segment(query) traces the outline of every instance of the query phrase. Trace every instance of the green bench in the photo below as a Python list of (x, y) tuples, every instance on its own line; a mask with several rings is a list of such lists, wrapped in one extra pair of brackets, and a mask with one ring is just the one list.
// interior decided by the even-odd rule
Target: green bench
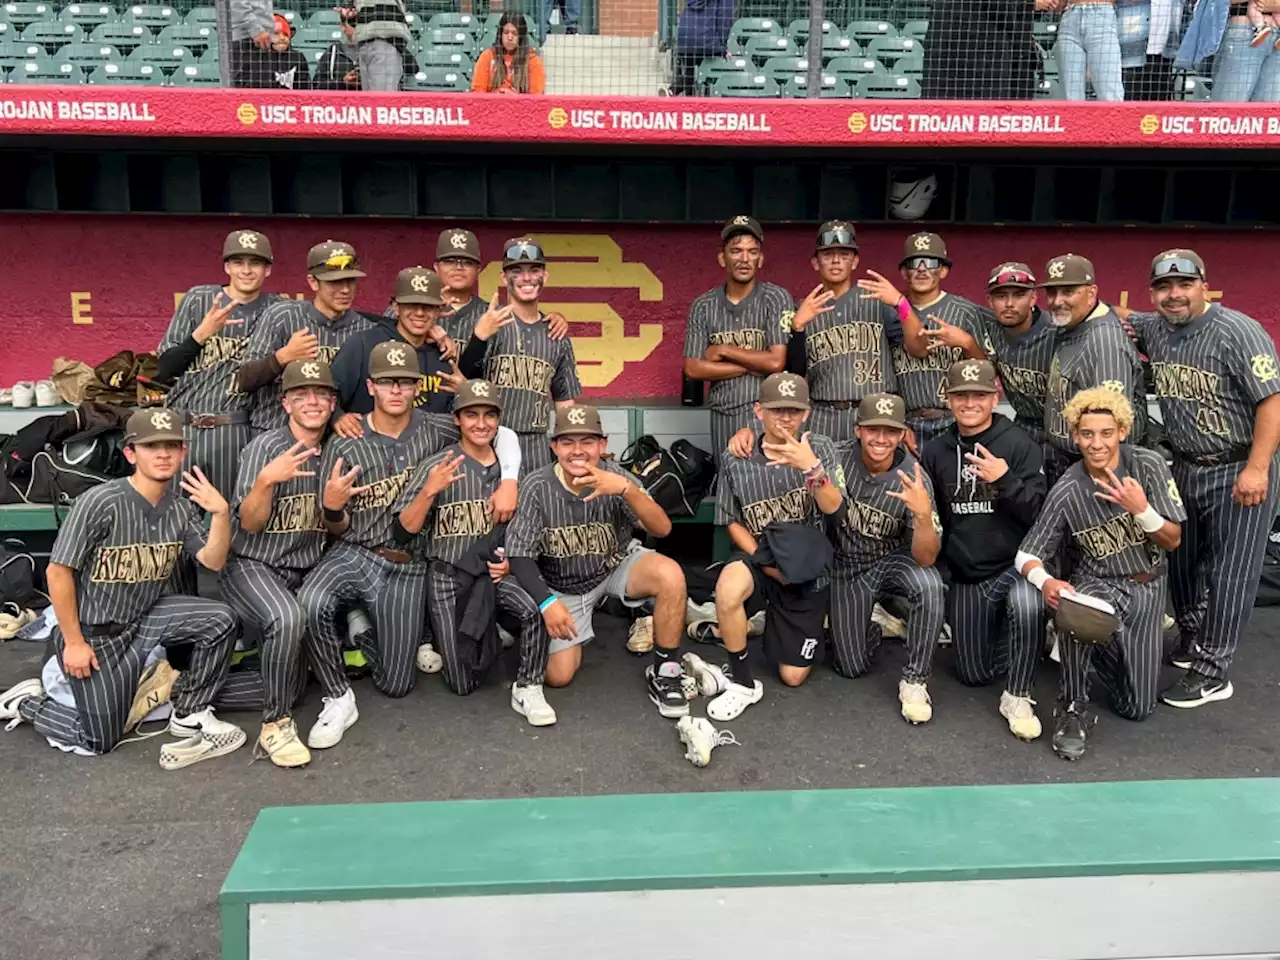
[(32, 504), (9, 504), (0, 506), (0, 533), (10, 533), (16, 535), (27, 532), (42, 531), (56, 531), (59, 521), (66, 518), (67, 508), (56, 508), (50, 505)]

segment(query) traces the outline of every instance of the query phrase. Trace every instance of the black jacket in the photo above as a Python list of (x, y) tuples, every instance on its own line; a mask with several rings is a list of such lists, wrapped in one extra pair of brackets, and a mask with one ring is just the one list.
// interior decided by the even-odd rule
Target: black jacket
[(757, 567), (776, 567), (787, 585), (797, 586), (809, 584), (827, 575), (833, 559), (833, 546), (822, 529), (807, 524), (775, 522), (769, 524), (762, 533), (756, 552), (748, 558), (748, 562)]
[[(980, 435), (960, 438), (956, 424), (926, 444), (920, 459), (933, 480), (938, 510), (944, 529), (942, 555), (954, 580), (968, 584), (988, 579), (1010, 566), (1024, 537), (1039, 514), (1047, 493), (1041, 446), (1021, 429), (997, 412), (990, 427)], [(964, 455), (974, 453), (977, 443), (1009, 464), (1008, 472), (992, 485), (980, 480)]]

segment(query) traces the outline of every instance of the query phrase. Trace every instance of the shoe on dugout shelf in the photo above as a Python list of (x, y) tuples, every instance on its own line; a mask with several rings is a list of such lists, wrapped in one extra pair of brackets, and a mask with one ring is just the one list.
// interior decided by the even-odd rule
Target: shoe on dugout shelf
[(33, 406), (35, 401), (35, 384), (30, 381), (20, 381), (15, 383), (12, 389), (12, 405), (16, 408), (29, 408)]
[(41, 380), (36, 382), (34, 390), (36, 407), (48, 407), (60, 405), (62, 401), (53, 382), (49, 380)]

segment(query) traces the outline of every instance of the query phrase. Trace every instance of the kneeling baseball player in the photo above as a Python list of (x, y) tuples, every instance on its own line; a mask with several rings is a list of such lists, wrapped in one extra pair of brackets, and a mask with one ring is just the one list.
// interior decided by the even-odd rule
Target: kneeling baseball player
[[(1134, 420), (1132, 406), (1124, 395), (1106, 388), (1091, 388), (1075, 394), (1062, 413), (1084, 458), (1069, 467), (1050, 491), (1042, 512), (1024, 540), (1014, 562), (1024, 577), (1042, 592), (1047, 607), (1059, 612), (1062, 600), (1078, 594), (1110, 605), (1114, 613), (1113, 635), (1087, 637), (1072, 632), (1058, 613), (1062, 675), (1062, 696), (1052, 743), (1056, 753), (1067, 760), (1079, 759), (1084, 754), (1088, 730), (1096, 720), (1088, 711), (1090, 663), (1107, 688), (1112, 709), (1125, 719), (1144, 720), (1155, 708), (1162, 650), (1163, 618), (1166, 604), (1168, 552), (1178, 548), (1186, 513), (1176, 484), (1161, 454), (1125, 443)], [(1052, 577), (1042, 558), (1053, 558), (1062, 538), (1070, 535), (1081, 556), (1069, 582)]]

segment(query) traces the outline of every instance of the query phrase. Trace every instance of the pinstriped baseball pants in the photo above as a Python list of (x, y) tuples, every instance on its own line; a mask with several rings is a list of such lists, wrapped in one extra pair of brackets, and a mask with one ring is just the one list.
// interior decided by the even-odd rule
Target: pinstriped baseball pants
[(350, 686), (345, 674), (342, 651), (346, 635), (344, 613), (357, 603), (367, 608), (374, 626), (374, 637), (362, 640), (362, 650), (369, 661), (375, 686), (390, 697), (405, 697), (415, 685), (415, 655), (422, 638), (425, 615), (427, 570), (425, 563), (396, 564), (354, 544), (340, 542), (332, 547), (304, 579), (297, 598), (307, 616), (307, 630), (304, 648), (309, 662), (327, 697), (340, 697)]
[(903, 670), (903, 680), (924, 683), (929, 677), (935, 650), (944, 622), (945, 607), (943, 582), (936, 568), (921, 568), (903, 551), (888, 555), (867, 570), (857, 573), (838, 566), (833, 567), (830, 600), (830, 626), (834, 652), (834, 669), (844, 677), (858, 677), (869, 669), (874, 648), (868, 637), (873, 605), (886, 594), (904, 598), (910, 606), (907, 622), (908, 661)]
[(1225, 679), (1240, 639), (1252, 616), (1268, 536), (1280, 496), (1280, 474), (1274, 458), (1268, 476), (1268, 492), (1263, 504), (1247, 509), (1232, 500), (1232, 486), (1244, 463), (1202, 467), (1175, 460), (1172, 471), (1188, 514), (1179, 548), (1170, 554), (1170, 588), (1176, 616), (1186, 648), (1193, 650), (1192, 670), (1214, 679)]
[[(148, 653), (158, 644), (168, 648), (189, 643), (193, 647), (188, 667), (177, 676), (170, 696), (174, 713), (184, 716), (210, 706), (226, 679), (238, 624), (233, 611), (222, 602), (187, 596), (164, 596), (127, 631), (114, 636), (88, 638), (100, 665), (86, 680), (67, 676), (75, 702), (74, 709), (47, 697), (28, 698), (19, 705), (19, 713), (43, 736), (100, 754), (110, 752), (120, 741)], [(53, 640), (59, 658), (66, 647), (61, 629), (54, 629)]]
[[(436, 648), (444, 662), (442, 676), (448, 688), (458, 695), (468, 695), (483, 683), (488, 667), (476, 668), (474, 642), (462, 638), (458, 633), (460, 582), (451, 574), (452, 566), (436, 561), (430, 571), (428, 589), (428, 611), (432, 622)], [(542, 684), (544, 677), (550, 642), (542, 615), (530, 596), (512, 577), (507, 577), (495, 584), (497, 609), (493, 615), (506, 614), (519, 621), (517, 640), (519, 659), (517, 682), (522, 685)]]
[(243, 622), (253, 622), (260, 632), (259, 654), (263, 692), (263, 722), (274, 722), (287, 715), (305, 687), (306, 675), (302, 655), (307, 619), (296, 593), (304, 579), (305, 571), (272, 567), (255, 560), (232, 556), (221, 573), (220, 587), (223, 598)]
[(982, 686), (990, 683), (1000, 674), (1006, 674), (1005, 689), (1015, 696), (1031, 696), (1036, 668), (1045, 646), (1045, 609), (1042, 597), (1012, 566), (995, 576), (977, 583), (950, 582), (947, 589), (947, 621), (951, 626), (957, 676), (965, 685)]
[(219, 492), (230, 501), (234, 492), (238, 471), (240, 452), (253, 436), (251, 425), (247, 422), (236, 424), (231, 424), (208, 428), (184, 427), (184, 435), (189, 448), (182, 468), (189, 471), (197, 465)]
[(1112, 603), (1122, 626), (1110, 643), (1086, 644), (1064, 637), (1060, 641), (1059, 652), (1062, 670), (1063, 701), (1087, 701), (1089, 697), (1088, 669), (1091, 662), (1107, 691), (1112, 709), (1123, 718), (1134, 720), (1143, 720), (1155, 710), (1162, 652), (1163, 619), (1167, 595), (1166, 577), (1161, 577), (1145, 584), (1118, 578), (1107, 579), (1079, 576), (1070, 580), (1073, 590)]
[(925, 444), (948, 429), (955, 422), (953, 417), (949, 415), (933, 419), (918, 417), (913, 417), (908, 415), (905, 419), (906, 426), (914, 432), (917, 440), (917, 449), (922, 450)]

